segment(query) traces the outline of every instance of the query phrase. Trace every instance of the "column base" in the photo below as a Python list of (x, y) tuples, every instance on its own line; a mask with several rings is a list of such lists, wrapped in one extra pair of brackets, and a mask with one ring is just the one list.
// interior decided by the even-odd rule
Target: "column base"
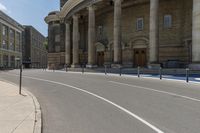
[(149, 69), (160, 69), (161, 65), (157, 63), (149, 63), (148, 66)]
[(70, 68), (71, 66), (71, 64), (66, 64), (65, 67)]
[(122, 64), (111, 64), (111, 68), (118, 68), (122, 67)]
[(133, 62), (124, 62), (123, 65), (123, 67), (125, 67), (129, 68), (133, 67)]
[(189, 64), (189, 69), (194, 70), (200, 70), (200, 63), (191, 63), (193, 64)]
[(72, 63), (71, 68), (79, 68), (82, 67), (78, 64), (73, 64)]
[(86, 68), (97, 68), (99, 66), (95, 65), (88, 64), (87, 63)]

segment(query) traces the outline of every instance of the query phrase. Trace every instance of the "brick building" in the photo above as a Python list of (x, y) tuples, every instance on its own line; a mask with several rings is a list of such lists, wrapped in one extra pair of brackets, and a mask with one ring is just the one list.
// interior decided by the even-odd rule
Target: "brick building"
[(46, 38), (38, 31), (33, 27), (31, 26), (24, 26), (24, 30), (25, 29), (23, 33), (24, 38), (23, 49), (23, 64), (24, 64), (26, 68), (42, 68), (47, 67), (47, 54), (48, 54), (46, 49), (44, 43), (46, 40)]
[(21, 64), (22, 54), (22, 36), (23, 26), (21, 25), (13, 19), (1, 11), (0, 12), (0, 67), (3, 68), (19, 68), (20, 64)]
[(129, 67), (135, 67), (139, 66), (144, 67), (157, 67), (161, 65), (167, 68), (173, 68), (190, 67), (196, 69), (200, 69), (200, 6), (200, 1), (196, 0), (100, 0), (61, 0), (61, 10), (49, 13), (49, 15), (44, 19), (49, 26), (49, 30), (48, 34), (49, 38), (49, 47), (48, 64), (49, 68), (60, 68), (65, 64), (71, 65), (73, 67), (79, 67), (82, 63), (87, 64), (87, 67), (103, 66), (105, 64), (111, 64), (113, 67), (121, 65)]

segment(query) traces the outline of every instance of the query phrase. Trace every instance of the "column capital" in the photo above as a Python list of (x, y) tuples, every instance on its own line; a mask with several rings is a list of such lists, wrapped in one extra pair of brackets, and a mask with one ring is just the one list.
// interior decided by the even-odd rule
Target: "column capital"
[(71, 20), (65, 20), (65, 24), (69, 24), (70, 25), (71, 24)]
[(78, 19), (80, 16), (80, 14), (75, 14), (71, 17), (74, 19)]
[[(159, 0), (150, 0), (150, 5), (151, 7), (153, 3), (154, 6), (158, 6), (159, 4)], [(157, 5), (154, 5), (155, 4)]]
[(87, 10), (96, 10), (97, 8), (97, 6), (93, 4), (88, 6), (87, 5)]
[(71, 20), (64, 18), (60, 18), (60, 23), (62, 24), (66, 24), (67, 23), (71, 24)]
[(65, 18), (60, 18), (60, 23), (65, 23)]

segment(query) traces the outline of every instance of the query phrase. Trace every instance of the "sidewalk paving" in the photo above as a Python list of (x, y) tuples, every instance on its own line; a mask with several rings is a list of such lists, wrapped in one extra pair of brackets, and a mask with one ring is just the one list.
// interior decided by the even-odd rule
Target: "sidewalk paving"
[(22, 90), (22, 95), (19, 95), (18, 88), (18, 86), (5, 82), (0, 79), (0, 133), (41, 133), (41, 113), (40, 106), (37, 100), (30, 92)]

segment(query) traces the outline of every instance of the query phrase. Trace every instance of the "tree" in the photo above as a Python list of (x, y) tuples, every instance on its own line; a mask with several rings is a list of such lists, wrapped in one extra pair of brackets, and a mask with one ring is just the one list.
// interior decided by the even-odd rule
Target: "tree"
[(44, 45), (47, 51), (48, 51), (48, 41), (47, 40), (49, 39), (46, 39), (44, 43)]

